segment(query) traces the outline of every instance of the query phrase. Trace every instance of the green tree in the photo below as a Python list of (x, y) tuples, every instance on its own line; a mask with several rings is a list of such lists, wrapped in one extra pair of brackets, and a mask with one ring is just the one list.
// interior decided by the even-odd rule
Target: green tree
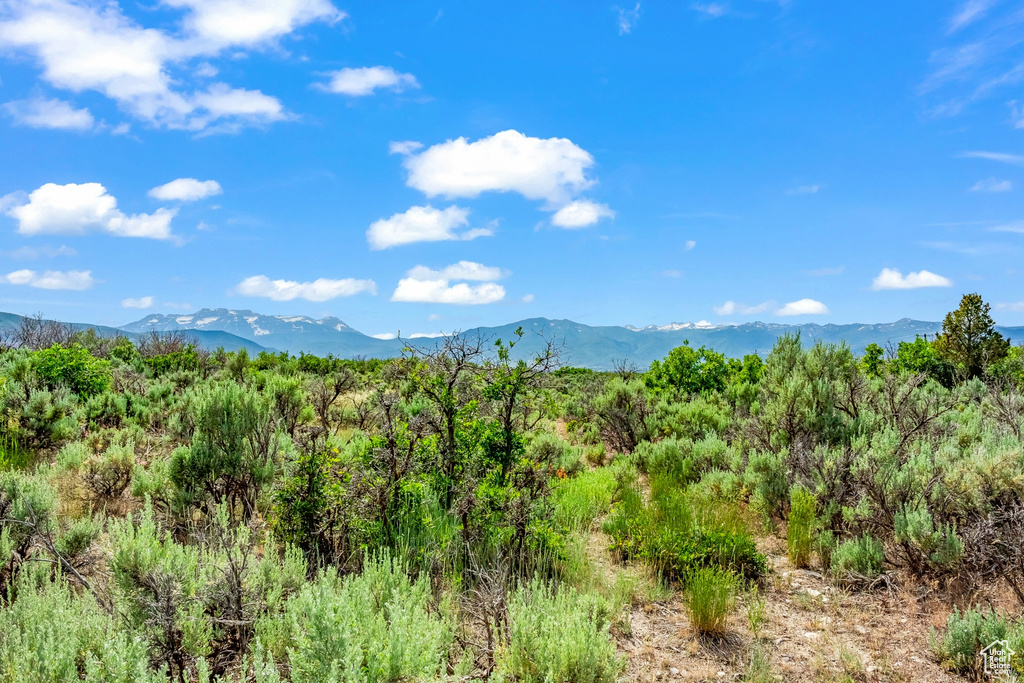
[(1010, 342), (994, 329), (994, 322), (990, 315), (990, 305), (984, 302), (979, 294), (973, 293), (964, 295), (958, 309), (947, 314), (944, 320), (942, 333), (937, 336), (935, 343), (935, 349), (939, 357), (952, 365), (963, 378), (971, 378), (984, 375), (988, 367), (1006, 357), (1010, 348)]
[(863, 356), (861, 358), (861, 364), (867, 375), (874, 377), (879, 377), (883, 374), (886, 364), (884, 358), (884, 351), (882, 347), (876, 343), (871, 343), (865, 347)]
[(711, 391), (722, 391), (730, 374), (730, 367), (725, 356), (703, 346), (698, 349), (690, 347), (687, 340), (684, 345), (672, 349), (663, 361), (654, 361), (644, 378), (648, 387), (659, 390), (673, 389), (682, 394), (696, 394)]

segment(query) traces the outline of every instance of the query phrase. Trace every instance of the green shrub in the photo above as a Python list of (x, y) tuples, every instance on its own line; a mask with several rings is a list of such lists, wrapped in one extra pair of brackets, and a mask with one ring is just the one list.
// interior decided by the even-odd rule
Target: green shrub
[(453, 635), (451, 619), (444, 611), (440, 614), (433, 608), (429, 580), (425, 575), (415, 582), (409, 579), (402, 565), (385, 554), (367, 560), (362, 574), (342, 581), (332, 567), (315, 582), (305, 584), (295, 596), (286, 602), (284, 613), (279, 617), (268, 616), (257, 623), (258, 648), (264, 648), (276, 661), (289, 663), (292, 683), (313, 683), (327, 681), (372, 683), (405, 680), (433, 680), (446, 671)]
[(814, 534), (816, 505), (817, 501), (812, 493), (801, 485), (794, 485), (790, 493), (790, 512), (788, 522), (787, 536), (788, 558), (795, 568), (803, 568), (809, 566)]
[(496, 680), (524, 683), (545, 683), (559, 681), (578, 683), (615, 683), (626, 662), (617, 655), (616, 645), (609, 633), (611, 606), (607, 600), (594, 594), (577, 592), (574, 588), (564, 587), (558, 591), (536, 579), (517, 590), (510, 598), (507, 643), (498, 653)]
[(832, 553), (831, 566), (832, 573), (838, 576), (853, 573), (869, 579), (881, 574), (885, 560), (883, 547), (881, 542), (869, 534), (865, 534), (859, 538), (846, 540)]
[(67, 349), (57, 344), (48, 349), (38, 351), (34, 354), (33, 365), (36, 373), (48, 388), (52, 390), (60, 386), (64, 386), (74, 393), (82, 397), (94, 396), (103, 392), (110, 386), (110, 376), (109, 363), (93, 357), (88, 350), (75, 343)]
[(941, 665), (959, 674), (975, 674), (980, 673), (978, 654), (993, 641), (1006, 639), (1008, 632), (1008, 624), (1005, 618), (990, 609), (986, 610), (971, 608), (964, 612), (954, 607), (954, 612), (948, 618), (945, 632), (940, 634), (933, 628), (930, 634), (930, 643), (934, 654)]
[(24, 469), (32, 462), (32, 451), (22, 447), (18, 440), (12, 435), (0, 433), (0, 470), (11, 469)]
[(737, 588), (736, 579), (732, 574), (717, 567), (703, 567), (686, 574), (685, 604), (691, 623), (697, 633), (721, 635), (726, 631), (726, 620), (735, 607)]
[(62, 447), (58, 452), (56, 456), (57, 466), (64, 470), (75, 470), (81, 467), (84, 463), (92, 454), (88, 446), (82, 442), (72, 442)]
[(167, 680), (166, 675), (149, 671), (149, 659), (144, 640), (122, 633), (113, 621), (104, 613), (90, 593), (78, 594), (70, 589), (62, 578), (51, 582), (26, 572), (22, 574), (15, 591), (16, 599), (0, 611), (0, 680), (30, 683), (51, 683), (57, 681), (77, 681), (83, 679), (95, 683), (154, 683)]
[(130, 445), (111, 445), (103, 454), (92, 457), (86, 463), (82, 476), (86, 486), (94, 496), (103, 499), (109, 499), (118, 497), (127, 489), (131, 482), (131, 478), (135, 462), (134, 448)]

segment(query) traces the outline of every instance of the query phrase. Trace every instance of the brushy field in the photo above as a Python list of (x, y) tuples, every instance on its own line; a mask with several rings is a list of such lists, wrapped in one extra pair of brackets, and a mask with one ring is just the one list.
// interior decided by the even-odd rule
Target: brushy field
[(645, 371), (625, 366), (612, 374), (559, 366), (556, 346), (528, 362), (513, 358), (514, 340), (449, 339), (391, 362), (205, 351), (178, 334), (155, 334), (137, 344), (29, 319), (0, 353), (0, 681), (495, 681), (602, 683), (623, 680), (974, 680), (985, 676), (979, 653), (995, 641), (1007, 641), (1015, 675), (1024, 675), (1024, 364), (1022, 350), (995, 335), (985, 303), (969, 294), (937, 338), (869, 348), (859, 357), (843, 346), (806, 345), (784, 336), (766, 357), (733, 358), (683, 345)]

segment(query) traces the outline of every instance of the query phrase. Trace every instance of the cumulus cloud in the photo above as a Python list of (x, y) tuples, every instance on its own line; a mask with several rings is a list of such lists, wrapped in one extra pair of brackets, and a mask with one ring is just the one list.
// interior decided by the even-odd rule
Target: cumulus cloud
[(40, 289), (55, 290), (65, 290), (82, 291), (90, 288), (95, 282), (91, 275), (91, 271), (48, 271), (38, 272), (33, 270), (23, 269), (0, 276), (0, 282), (13, 285), (22, 285)]
[(576, 200), (564, 206), (555, 213), (550, 221), (556, 226), (571, 229), (586, 227), (595, 223), (604, 218), (611, 218), (615, 217), (615, 212), (606, 205), (587, 200)]
[(418, 153), (406, 155), (403, 164), (408, 172), (408, 185), (432, 197), (437, 196), (474, 198), (485, 192), (515, 192), (531, 200), (544, 200), (554, 207), (560, 207), (570, 202), (575, 194), (592, 186), (595, 182), (586, 177), (586, 172), (595, 162), (590, 153), (565, 138), (541, 139), (527, 136), (515, 130), (507, 130), (473, 142), (462, 137), (432, 146)]
[(246, 278), (234, 288), (233, 292), (243, 296), (266, 298), (276, 301), (290, 301), (296, 299), (321, 302), (337, 298), (350, 296), (363, 292), (376, 293), (376, 285), (374, 281), (348, 278), (344, 279), (328, 279), (322, 278), (309, 282), (301, 282), (282, 280), (271, 280), (263, 274)]
[(150, 309), (154, 304), (156, 299), (152, 296), (146, 296), (138, 298), (126, 298), (121, 301), (121, 306), (125, 308), (138, 309)]
[(214, 180), (200, 181), (193, 178), (180, 178), (157, 187), (152, 188), (148, 193), (150, 197), (164, 201), (171, 201), (175, 200), (189, 202), (221, 194), (222, 189), (219, 183)]
[(1008, 180), (998, 180), (994, 177), (977, 181), (970, 189), (971, 192), (990, 192), (995, 193), (1012, 191), (1012, 181)]
[(823, 302), (807, 298), (796, 301), (788, 303), (774, 312), (778, 316), (820, 315), (828, 314), (829, 310)]
[(381, 333), (377, 334), (369, 335), (374, 338), (384, 340), (391, 340), (396, 338), (398, 336), (394, 333)]
[(317, 88), (328, 92), (357, 97), (372, 95), (377, 90), (390, 90), (394, 92), (400, 92), (421, 87), (413, 74), (396, 72), (392, 67), (374, 66), (372, 67), (346, 68), (326, 74), (330, 77), (328, 82), (315, 85)]
[(246, 296), (266, 298), (276, 301), (290, 301), (298, 298), (310, 301), (320, 302), (365, 292), (376, 294), (376, 286), (374, 281), (348, 278), (342, 279), (330, 279), (322, 278), (309, 282), (301, 282), (282, 280), (271, 280), (263, 275), (248, 277), (238, 284), (233, 292)]
[(684, 247), (686, 251), (691, 251), (696, 247), (697, 243), (695, 240), (688, 240), (684, 243)]
[(485, 266), (479, 263), (464, 260), (440, 270), (435, 270), (419, 265), (408, 271), (408, 276), (419, 280), (438, 280), (495, 281), (501, 279), (504, 274), (501, 268)]
[(221, 49), (234, 46), (250, 47), (269, 44), (305, 25), (317, 21), (322, 21), (334, 24), (347, 16), (326, 0), (164, 0), (165, 5), (190, 11), (185, 20), (185, 28), (192, 36), (189, 48), (199, 52), (215, 52)]
[(0, 47), (35, 58), (42, 68), (42, 79), (53, 87), (74, 92), (96, 91), (117, 102), (122, 111), (158, 126), (200, 131), (212, 125), (227, 132), (244, 125), (262, 125), (286, 118), (283, 107), (277, 99), (256, 91), (235, 89), (222, 82), (202, 91), (192, 90), (170, 71), (197, 58), (209, 58), (230, 50), (270, 46), (279, 38), (312, 21), (337, 21), (345, 16), (326, 0), (166, 0), (165, 5), (184, 10), (184, 33), (178, 34), (143, 26), (124, 15), (117, 3), (88, 3), (69, 0), (36, 0), (6, 3), (0, 21)]
[(159, 209), (151, 214), (137, 214), (127, 215), (118, 209), (116, 200), (100, 183), (91, 183), (58, 185), (53, 183), (47, 183), (27, 195), (27, 203), (19, 203), (6, 210), (6, 214), (18, 220), (18, 232), (28, 235), (47, 234), (82, 234), (96, 229), (115, 236), (166, 239), (171, 237), (171, 221), (176, 214), (176, 209)]
[(767, 301), (756, 305), (748, 305), (730, 300), (719, 306), (713, 306), (713, 309), (716, 314), (721, 316), (740, 315), (752, 315), (761, 313), (770, 309), (775, 303), (771, 301)]
[(38, 97), (32, 99), (13, 101), (4, 104), (3, 108), (13, 119), (16, 124), (36, 128), (85, 131), (94, 128), (95, 120), (87, 108), (77, 109), (63, 100)]
[(872, 290), (912, 289), (932, 287), (950, 287), (953, 283), (949, 279), (926, 270), (911, 272), (904, 276), (899, 270), (884, 268), (873, 281)]
[(375, 221), (367, 231), (367, 239), (372, 249), (378, 250), (411, 243), (456, 240), (471, 240), (479, 237), (492, 235), (493, 231), (488, 228), (479, 228), (458, 232), (457, 230), (468, 225), (469, 210), (454, 205), (441, 210), (429, 206), (415, 206), (402, 213), (397, 213), (389, 218)]
[[(494, 282), (505, 274), (501, 269), (469, 261), (462, 261), (437, 271), (424, 266), (417, 266), (407, 272), (407, 277), (400, 280), (390, 300), (400, 302), (441, 303), (463, 305), (474, 305), (492, 303), (502, 300), (505, 295), (505, 289)], [(466, 282), (483, 282), (478, 285), (470, 285)], [(451, 283), (458, 280), (465, 281), (455, 284)]]

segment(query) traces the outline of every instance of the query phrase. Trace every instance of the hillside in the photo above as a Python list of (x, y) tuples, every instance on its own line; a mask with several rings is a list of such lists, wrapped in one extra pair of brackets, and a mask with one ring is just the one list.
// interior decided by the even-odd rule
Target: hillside
[[(512, 339), (517, 328), (522, 327), (525, 335), (514, 351), (521, 357), (533, 356), (550, 340), (562, 346), (562, 362), (605, 371), (624, 359), (643, 368), (686, 341), (695, 346), (707, 346), (732, 357), (768, 352), (780, 336), (799, 332), (806, 344), (821, 340), (828, 343), (846, 342), (857, 354), (870, 343), (895, 346), (901, 341), (911, 341), (918, 335), (932, 336), (941, 330), (941, 323), (904, 319), (891, 323), (873, 324), (823, 325), (813, 324), (791, 325), (757, 322), (734, 325), (714, 325), (685, 323), (639, 328), (620, 326), (591, 326), (567, 320), (532, 318), (493, 327), (476, 327), (461, 332), (468, 336), (481, 336), (486, 339)], [(141, 333), (149, 331), (192, 330), (198, 333), (222, 331), (261, 345), (297, 354), (301, 352), (342, 357), (393, 357), (399, 354), (404, 344), (413, 343), (425, 347), (434, 345), (429, 339), (409, 340), (383, 340), (361, 333), (334, 316), (316, 320), (306, 316), (271, 316), (240, 309), (204, 309), (188, 315), (150, 315), (120, 328), (124, 332)], [(999, 328), (1004, 335), (1016, 340), (1024, 339), (1024, 328)]]

